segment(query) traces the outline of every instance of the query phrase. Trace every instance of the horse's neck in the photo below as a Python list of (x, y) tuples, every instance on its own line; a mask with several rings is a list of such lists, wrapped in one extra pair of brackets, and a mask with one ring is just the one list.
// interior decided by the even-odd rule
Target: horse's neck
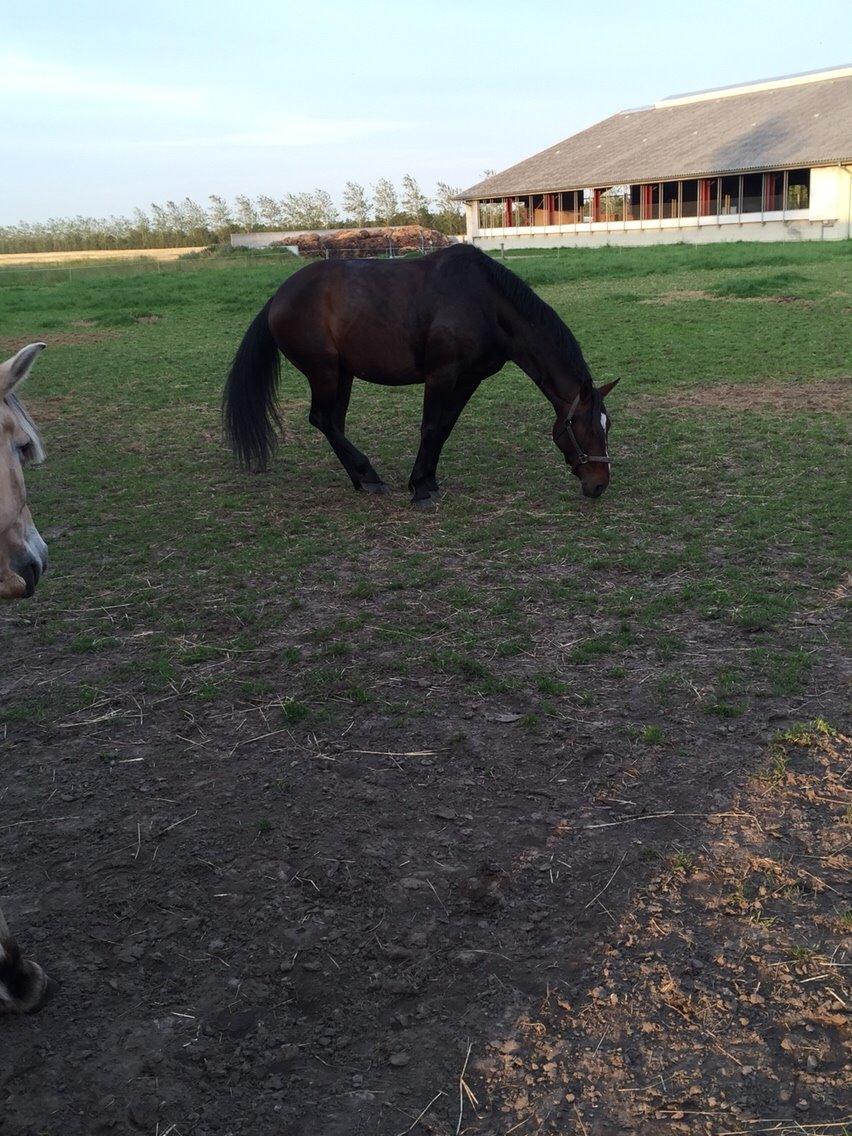
[(569, 375), (564, 361), (549, 329), (540, 327), (515, 315), (512, 328), (512, 361), (532, 379), (558, 412), (571, 403), (580, 388), (580, 382)]

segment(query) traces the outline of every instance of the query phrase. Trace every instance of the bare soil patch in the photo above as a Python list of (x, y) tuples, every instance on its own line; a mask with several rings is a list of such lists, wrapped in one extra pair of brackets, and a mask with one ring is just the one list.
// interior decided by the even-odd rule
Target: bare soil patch
[[(817, 1121), (852, 1119), (845, 1092), (849, 1082), (850, 928), (847, 890), (850, 840), (848, 774), (852, 741), (810, 729), (769, 746), (764, 767), (721, 812), (683, 817), (681, 851), (664, 856), (662, 870), (635, 891), (631, 910), (607, 939), (597, 981), (578, 1004), (550, 995), (537, 1014), (518, 1022), (510, 1038), (495, 1042), (475, 1069), (486, 1078), (497, 1111), (523, 1119), (538, 1133), (576, 1131), (654, 1134), (662, 1131), (695, 1134), (824, 1131)], [(607, 903), (605, 887), (595, 902)]]
[(677, 303), (700, 300), (707, 301), (718, 301), (722, 298), (704, 290), (674, 290), (655, 296), (646, 298), (638, 302), (645, 304), (666, 306)]
[[(49, 332), (44, 334), (44, 341), (50, 346), (84, 346), (115, 338), (119, 335), (118, 331), (110, 329), (104, 329), (95, 331), (82, 330), (71, 332)], [(23, 337), (0, 336), (0, 351), (18, 351), (25, 343)], [(33, 342), (32, 337), (28, 341)]]
[(809, 382), (805, 388), (794, 381), (782, 382), (751, 382), (747, 384), (715, 383), (672, 391), (659, 395), (648, 396), (645, 401), (655, 406), (683, 409), (716, 407), (737, 410), (801, 411), (804, 402), (813, 411), (821, 410), (836, 413), (849, 413), (852, 408), (852, 377), (839, 379)]
[(744, 296), (721, 295), (703, 290), (694, 290), (684, 289), (669, 291), (656, 296), (646, 298), (638, 301), (643, 304), (667, 306), (675, 304), (693, 301), (795, 304), (806, 307), (814, 307), (815, 300), (790, 295)]

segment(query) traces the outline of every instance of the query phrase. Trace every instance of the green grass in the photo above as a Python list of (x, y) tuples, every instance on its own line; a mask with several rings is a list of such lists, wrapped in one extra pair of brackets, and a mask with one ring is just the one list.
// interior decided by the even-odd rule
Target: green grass
[[(32, 604), (8, 616), (24, 651), (46, 652), (58, 677), (50, 697), (6, 703), (0, 715), (12, 743), (32, 718), (48, 727), (81, 710), (94, 669), (108, 699), (174, 697), (195, 711), (228, 712), (229, 705), (269, 707), (294, 732), (330, 728), (363, 713), (403, 724), (428, 711), (422, 691), (441, 690), (456, 705), (511, 699), (528, 729), (560, 729), (564, 716), (601, 718), (635, 686), (657, 705), (692, 704), (708, 729), (767, 698), (794, 699), (819, 679), (812, 646), (802, 643), (803, 618), (837, 587), (850, 552), (845, 483), (840, 475), (844, 422), (835, 405), (814, 405), (809, 388), (849, 373), (849, 245), (839, 243), (569, 250), (508, 260), (572, 326), (599, 381), (623, 378), (611, 398), (613, 483), (600, 502), (585, 502), (549, 439), (552, 412), (532, 383), (512, 366), (482, 386), (443, 452), (441, 508), (428, 516), (409, 510), (405, 485), (416, 448), (421, 391), (356, 385), (347, 428), (396, 491), (382, 501), (355, 494), (324, 440), (307, 424), (308, 384), (289, 365), (282, 368), (281, 407), (287, 438), (268, 476), (252, 477), (238, 471), (220, 442), (219, 403), (228, 362), (250, 319), (298, 261), (225, 258), (170, 272), (92, 271), (65, 277), (0, 269), (6, 350), (42, 337), (48, 344), (25, 393), (48, 444), (48, 462), (27, 477), (34, 513), (50, 541), (53, 568)], [(680, 406), (681, 396), (723, 383), (742, 389), (736, 405)], [(801, 404), (781, 414), (759, 398), (763, 383), (787, 384)], [(634, 736), (659, 746), (638, 709)], [(829, 620), (819, 642), (836, 643), (840, 624)]]

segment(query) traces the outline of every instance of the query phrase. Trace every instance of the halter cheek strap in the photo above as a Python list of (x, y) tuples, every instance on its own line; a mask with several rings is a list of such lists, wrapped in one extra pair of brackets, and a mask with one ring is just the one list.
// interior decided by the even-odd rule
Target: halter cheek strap
[(572, 474), (584, 464), (594, 462), (612, 464), (613, 459), (608, 456), (588, 455), (579, 444), (573, 429), (573, 418), (580, 401), (579, 392), (570, 407), (561, 426), (554, 436), (554, 442), (558, 441), (563, 434), (567, 434), (576, 452), (576, 458), (571, 465)]

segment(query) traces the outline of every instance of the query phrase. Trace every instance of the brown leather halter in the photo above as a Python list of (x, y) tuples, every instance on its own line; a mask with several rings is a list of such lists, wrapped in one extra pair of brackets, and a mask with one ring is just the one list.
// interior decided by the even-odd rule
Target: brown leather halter
[(563, 423), (554, 436), (554, 443), (566, 432), (577, 454), (576, 460), (571, 465), (571, 470), (574, 474), (580, 466), (592, 462), (611, 464), (613, 459), (608, 456), (587, 455), (579, 443), (573, 430), (573, 418), (580, 401), (580, 394), (578, 393), (570, 407)]

